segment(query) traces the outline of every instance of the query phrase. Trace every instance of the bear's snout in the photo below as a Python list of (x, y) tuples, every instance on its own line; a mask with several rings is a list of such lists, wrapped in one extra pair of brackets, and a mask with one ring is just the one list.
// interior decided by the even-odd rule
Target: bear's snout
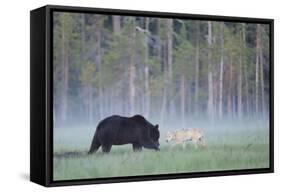
[(160, 151), (160, 143), (158, 142), (156, 142), (156, 145), (157, 149), (155, 150)]

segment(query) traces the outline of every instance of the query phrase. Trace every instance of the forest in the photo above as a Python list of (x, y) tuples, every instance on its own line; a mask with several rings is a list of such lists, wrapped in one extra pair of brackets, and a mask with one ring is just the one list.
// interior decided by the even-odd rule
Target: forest
[(194, 119), (202, 119), (206, 121), (223, 120), (227, 119), (268, 118), (269, 114), (270, 74), (270, 36), (269, 25), (253, 23), (225, 22), (176, 18), (141, 17), (60, 12), (54, 12), (53, 21), (53, 82), (54, 120), (56, 128), (76, 124), (83, 124), (90, 125), (95, 124), (105, 117), (115, 114), (125, 116), (140, 114), (147, 118), (159, 123), (160, 125), (176, 119), (183, 128)]

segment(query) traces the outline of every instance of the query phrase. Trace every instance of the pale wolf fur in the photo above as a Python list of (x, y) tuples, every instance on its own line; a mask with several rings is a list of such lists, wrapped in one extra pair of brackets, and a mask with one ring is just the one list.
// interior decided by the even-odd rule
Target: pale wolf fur
[(194, 144), (195, 148), (198, 148), (198, 146), (202, 147), (206, 147), (205, 141), (204, 141), (203, 137), (204, 137), (202, 132), (200, 129), (194, 128), (190, 128), (192, 129), (184, 129), (178, 130), (171, 132), (167, 132), (166, 136), (166, 140), (167, 142), (174, 141), (176, 142), (171, 146), (174, 147), (175, 145), (182, 144), (183, 148), (185, 148), (185, 145), (187, 141), (191, 141)]

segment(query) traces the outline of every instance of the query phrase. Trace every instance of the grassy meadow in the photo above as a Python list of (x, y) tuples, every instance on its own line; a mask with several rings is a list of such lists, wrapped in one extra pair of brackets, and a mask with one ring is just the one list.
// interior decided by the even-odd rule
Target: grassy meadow
[(165, 174), (170, 173), (193, 172), (242, 169), (261, 168), (269, 167), (269, 142), (268, 127), (251, 127), (235, 129), (230, 128), (213, 131), (212, 129), (205, 130), (205, 137), (208, 148), (195, 148), (190, 142), (184, 150), (181, 145), (171, 149), (171, 143), (165, 143), (165, 134), (168, 129), (161, 130), (160, 143), (160, 151), (156, 152), (152, 150), (143, 149), (143, 152), (133, 152), (131, 145), (113, 146), (110, 154), (102, 154), (101, 149), (95, 154), (89, 155), (87, 154), (94, 132), (94, 128), (82, 128), (54, 129), (54, 151), (53, 176), (54, 180), (64, 180), (111, 177), (122, 176), (142, 175)]

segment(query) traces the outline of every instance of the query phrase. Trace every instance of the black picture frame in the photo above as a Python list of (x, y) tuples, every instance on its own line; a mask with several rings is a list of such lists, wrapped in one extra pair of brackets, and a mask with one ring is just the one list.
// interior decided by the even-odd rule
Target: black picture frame
[[(30, 83), (31, 87), (30, 92), (30, 177), (31, 181), (44, 186), (55, 186), (74, 185), (89, 184), (108, 183), (170, 179), (218, 176), (267, 173), (274, 173), (274, 115), (274, 64), (274, 19), (268, 19), (252, 18), (206, 15), (202, 15), (175, 13), (126, 10), (96, 8), (78, 7), (48, 5), (34, 10), (30, 11), (30, 71), (31, 69)], [(143, 16), (167, 18), (177, 18), (203, 20), (221, 21), (242, 22), (269, 24), (270, 28), (270, 101), (269, 105), (270, 125), (270, 139), (269, 148), (270, 155), (269, 159), (270, 163), (270, 168), (240, 170), (218, 171), (188, 173), (168, 174), (148, 176), (135, 176), (94, 179), (82, 179), (76, 180), (54, 181), (52, 177), (53, 169), (53, 110), (52, 112), (53, 101), (52, 97), (53, 93), (53, 87), (52, 80), (53, 78), (52, 69), (53, 71), (52, 62), (53, 55), (52, 50), (52, 32), (53, 28), (52, 23), (54, 11), (60, 11), (85, 13), (112, 14), (136, 16)]]

